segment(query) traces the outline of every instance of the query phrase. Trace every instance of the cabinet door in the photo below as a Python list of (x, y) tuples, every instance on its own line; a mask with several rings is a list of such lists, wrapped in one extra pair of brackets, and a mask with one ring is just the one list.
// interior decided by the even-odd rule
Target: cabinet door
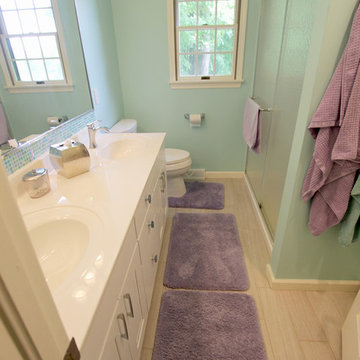
[(138, 360), (140, 356), (144, 334), (147, 311), (146, 297), (144, 287), (144, 283), (142, 275), (138, 245), (136, 244), (134, 251), (131, 257), (130, 262), (116, 306), (112, 319), (112, 321), (106, 337), (106, 341), (100, 359), (103, 360)]
[(159, 217), (158, 219), (160, 232), (160, 239), (162, 239), (163, 234), (165, 226), (167, 210), (168, 206), (167, 187), (167, 183), (166, 174), (165, 170), (163, 171), (162, 171), (157, 185), (155, 189), (155, 197), (157, 197), (156, 203), (154, 204), (157, 208), (157, 210)]
[(160, 254), (161, 247), (161, 243), (162, 235), (164, 231), (165, 219), (165, 210), (162, 205), (162, 197), (163, 193), (161, 191), (161, 179), (160, 179), (157, 184), (154, 191), (154, 200), (152, 205), (154, 209), (153, 210), (155, 214), (155, 226), (153, 230), (154, 234), (154, 238), (153, 249), (156, 253)]
[(125, 318), (129, 339), (129, 343), (132, 359), (135, 360), (139, 359), (141, 352), (142, 344), (145, 328), (145, 324), (147, 312), (147, 305), (145, 296), (144, 283), (141, 268), (140, 258), (138, 246), (136, 246), (131, 263), (128, 269), (128, 271), (120, 297), (120, 302), (123, 303)]
[(107, 339), (104, 346), (102, 353), (100, 357), (101, 360), (130, 360), (132, 359), (130, 351), (128, 335), (128, 331), (125, 316), (125, 309), (123, 304), (118, 301), (115, 309), (110, 327), (107, 334)]

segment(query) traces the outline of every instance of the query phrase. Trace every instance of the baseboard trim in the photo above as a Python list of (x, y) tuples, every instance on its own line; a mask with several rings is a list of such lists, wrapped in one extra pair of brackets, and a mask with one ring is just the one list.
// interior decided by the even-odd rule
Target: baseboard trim
[(259, 207), (254, 193), (247, 176), (248, 175), (244, 174), (244, 177), (247, 188), (252, 201), (253, 207), (256, 212), (261, 224), (262, 230), (264, 234), (266, 241), (266, 245), (271, 255), (273, 248), (273, 239), (271, 234), (268, 228), (265, 220), (261, 211)]
[(201, 181), (205, 180), (206, 176), (205, 173), (205, 169), (189, 169), (187, 173), (183, 176), (184, 180)]
[(328, 280), (306, 279), (278, 279), (274, 277), (270, 264), (266, 265), (266, 276), (270, 285), (272, 289), (277, 290), (290, 290), (313, 291), (336, 291), (353, 292), (357, 292), (360, 288), (360, 281), (346, 280)]
[(238, 179), (244, 177), (244, 172), (240, 171), (206, 171), (206, 179), (210, 179), (229, 178)]

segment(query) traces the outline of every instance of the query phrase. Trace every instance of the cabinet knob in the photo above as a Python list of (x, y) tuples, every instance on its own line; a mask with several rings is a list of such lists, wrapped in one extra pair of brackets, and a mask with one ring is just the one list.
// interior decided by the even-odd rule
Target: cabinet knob
[(152, 230), (155, 226), (155, 225), (154, 221), (150, 221), (152, 222), (148, 223), (149, 230), (151, 228)]
[(164, 172), (162, 172), (160, 177), (161, 179), (162, 185), (160, 190), (164, 193), (165, 192), (166, 184), (166, 176)]
[(154, 255), (152, 259), (153, 262), (156, 263), (158, 262), (158, 255)]
[(145, 199), (145, 202), (148, 202), (150, 204), (152, 202), (152, 198), (150, 193)]

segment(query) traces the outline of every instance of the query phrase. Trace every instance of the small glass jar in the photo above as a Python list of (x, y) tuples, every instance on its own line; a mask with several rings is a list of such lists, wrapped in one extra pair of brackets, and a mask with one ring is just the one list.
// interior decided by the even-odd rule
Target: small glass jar
[(38, 168), (32, 170), (24, 175), (22, 179), (25, 185), (26, 190), (31, 198), (38, 198), (44, 195), (50, 191), (50, 183), (47, 169), (43, 168)]

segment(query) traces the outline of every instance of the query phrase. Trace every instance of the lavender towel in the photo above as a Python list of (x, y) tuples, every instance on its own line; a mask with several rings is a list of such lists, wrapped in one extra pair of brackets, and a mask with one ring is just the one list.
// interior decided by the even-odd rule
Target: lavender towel
[(8, 129), (5, 115), (2, 104), (0, 102), (0, 144), (6, 143), (9, 139)]
[(348, 43), (345, 50), (319, 106), (312, 119), (309, 129), (310, 133), (316, 140), (312, 161), (309, 168), (303, 185), (302, 196), (304, 201), (313, 198), (309, 222), (310, 229), (313, 235), (319, 235), (328, 228), (337, 224), (342, 220), (347, 208), (357, 169), (360, 169), (360, 108), (357, 103), (360, 96), (360, 73), (359, 69), (360, 47), (360, 7), (358, 7), (354, 19)]
[(243, 134), (244, 138), (250, 149), (259, 154), (261, 149), (260, 148), (260, 107), (255, 101), (250, 98), (248, 98), (245, 105), (243, 124)]

